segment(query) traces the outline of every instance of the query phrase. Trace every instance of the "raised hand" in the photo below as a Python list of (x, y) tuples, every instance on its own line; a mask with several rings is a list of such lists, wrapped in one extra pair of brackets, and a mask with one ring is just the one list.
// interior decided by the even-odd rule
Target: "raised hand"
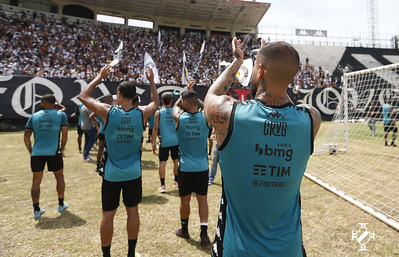
[(232, 41), (232, 49), (234, 58), (238, 60), (243, 60), (244, 56), (243, 53), (245, 50), (246, 49), (242, 49), (244, 45), (241, 41), (242, 40), (238, 40), (235, 36)]
[(265, 44), (265, 42), (263, 38), (261, 38), (261, 49)]
[(148, 65), (147, 68), (148, 66), (148, 70), (145, 71), (145, 73), (147, 77), (148, 81), (153, 82), (154, 82), (154, 76), (152, 68)]
[(99, 75), (101, 79), (103, 79), (109, 76), (113, 71), (111, 68), (112, 68), (112, 66), (108, 64), (102, 68), (101, 69), (98, 75), (98, 77)]
[(193, 85), (195, 84), (195, 80), (193, 79), (191, 79), (188, 81), (187, 90), (193, 90)]

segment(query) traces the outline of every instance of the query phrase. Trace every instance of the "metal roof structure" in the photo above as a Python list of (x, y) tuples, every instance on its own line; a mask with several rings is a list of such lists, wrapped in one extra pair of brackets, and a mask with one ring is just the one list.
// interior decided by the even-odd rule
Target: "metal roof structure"
[(238, 0), (111, 0), (69, 0), (65, 1), (61, 0), (53, 0), (53, 2), (63, 5), (67, 5), (71, 4), (84, 6), (89, 8), (98, 13), (152, 21), (157, 17), (171, 17), (180, 19), (212, 22), (226, 24), (241, 24), (256, 27), (270, 7), (270, 3)]

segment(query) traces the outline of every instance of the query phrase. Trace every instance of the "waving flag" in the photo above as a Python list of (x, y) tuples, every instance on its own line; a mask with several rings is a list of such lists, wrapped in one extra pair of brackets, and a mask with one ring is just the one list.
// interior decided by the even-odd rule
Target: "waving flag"
[(182, 76), (182, 85), (187, 85), (188, 83), (188, 70), (186, 66), (186, 58), (185, 51), (183, 51), (183, 59)]
[[(144, 70), (147, 70), (148, 65), (149, 66), (152, 68), (154, 76), (154, 82), (156, 83), (160, 83), (160, 81), (157, 68), (156, 67), (155, 63), (151, 57), (147, 52), (145, 52), (144, 61)], [(144, 75), (143, 82), (145, 83), (149, 83), (149, 82), (145, 73), (144, 71)]]

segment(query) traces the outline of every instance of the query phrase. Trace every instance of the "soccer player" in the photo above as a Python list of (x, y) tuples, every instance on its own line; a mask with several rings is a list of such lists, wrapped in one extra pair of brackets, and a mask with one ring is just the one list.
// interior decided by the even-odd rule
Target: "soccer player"
[(294, 77), (299, 67), (299, 55), (292, 46), (284, 42), (263, 43), (257, 54), (251, 79), (251, 90), (254, 100), (238, 101), (226, 94), (236, 74), (243, 62), (243, 44), (234, 37), (232, 41), (233, 62), (218, 78), (208, 90), (205, 100), (205, 114), (208, 121), (216, 128), (216, 136), (219, 147), (220, 164), (223, 180), (221, 205), (218, 226), (212, 251), (212, 256), (306, 256), (302, 243), (300, 195), (300, 185), (308, 160), (313, 149), (313, 140), (319, 129), (321, 118), (317, 110), (310, 106), (295, 106), (286, 94), (287, 87)]
[(146, 74), (150, 83), (151, 101), (148, 105), (140, 109), (133, 106), (133, 100), (136, 95), (136, 89), (135, 85), (129, 82), (124, 82), (120, 83), (117, 89), (117, 102), (118, 106), (111, 106), (107, 104), (98, 102), (91, 96), (96, 86), (105, 78), (111, 74), (111, 66), (107, 65), (102, 68), (98, 74), (79, 95), (79, 100), (92, 111), (104, 119), (104, 131), (107, 155), (106, 157), (102, 187), (102, 206), (103, 212), (100, 231), (103, 256), (110, 256), (110, 250), (113, 233), (113, 222), (116, 211), (119, 205), (120, 194), (122, 190), (123, 202), (126, 208), (127, 216), (128, 256), (134, 256), (139, 229), (139, 220), (138, 205), (141, 201), (142, 197), (141, 165), (140, 154), (141, 143), (146, 120), (155, 113), (159, 106), (159, 99), (155, 84), (152, 70), (149, 66)]
[(81, 109), (82, 122), (81, 127), (85, 137), (85, 142), (84, 146), (83, 157), (82, 159), (89, 162), (94, 161), (89, 155), (90, 153), (91, 148), (92, 148), (96, 141), (96, 132), (97, 132), (96, 128), (90, 119), (90, 115), (93, 113), (85, 106), (84, 105)]
[(78, 116), (78, 124), (77, 128), (78, 138), (77, 138), (79, 153), (83, 152), (82, 151), (82, 140), (83, 132), (81, 128), (82, 118), (81, 109), (83, 105), (81, 102), (80, 104), (76, 105), (75, 111), (75, 115)]
[[(96, 172), (100, 173), (99, 174), (99, 175), (103, 175), (101, 170), (103, 170), (100, 168), (103, 168), (102, 164), (102, 157), (105, 145), (105, 136), (103, 131), (104, 127), (104, 121), (102, 117), (94, 113), (93, 112), (90, 116), (90, 121), (91, 119), (92, 123), (96, 122), (97, 124), (98, 136), (99, 146), (97, 156), (97, 165)], [(112, 104), (113, 100), (112, 95), (108, 94), (102, 99), (102, 103), (108, 104), (108, 105), (112, 106)]]
[(387, 141), (389, 132), (392, 131), (393, 133), (392, 137), (391, 146), (396, 147), (395, 141), (397, 134), (398, 129), (397, 128), (396, 123), (394, 119), (393, 113), (392, 102), (389, 98), (386, 103), (382, 106), (383, 113), (384, 133), (385, 131), (384, 138), (385, 142), (385, 146), (389, 146), (388, 145)]
[(376, 130), (377, 114), (378, 114), (374, 101), (371, 101), (370, 104), (368, 112), (366, 116), (366, 120), (368, 118), (367, 122), (369, 127), (371, 131), (371, 135), (374, 136), (375, 136)]
[(172, 98), (170, 93), (164, 93), (162, 96), (162, 103), (163, 107), (155, 113), (154, 124), (152, 136), (152, 147), (154, 152), (156, 149), (156, 141), (158, 134), (158, 128), (160, 135), (159, 160), (159, 174), (161, 186), (157, 191), (161, 193), (166, 193), (165, 177), (166, 169), (166, 165), (170, 151), (171, 156), (174, 166), (173, 170), (174, 176), (173, 187), (177, 187), (177, 176), (179, 156), (178, 139), (177, 137), (176, 126), (173, 115)]
[(173, 113), (176, 124), (176, 128), (178, 137), (180, 157), (178, 174), (179, 192), (181, 203), (180, 208), (181, 228), (176, 230), (176, 235), (183, 238), (189, 238), (188, 225), (188, 221), (190, 213), (190, 202), (192, 192), (196, 193), (199, 209), (200, 225), (201, 231), (200, 236), (201, 242), (201, 246), (207, 246), (210, 242), (207, 232), (208, 224), (208, 206), (207, 201), (208, 175), (207, 140), (209, 131), (209, 127), (203, 113), (198, 111), (198, 106), (199, 100), (195, 91), (189, 90), (184, 92), (174, 106)]
[[(56, 100), (53, 94), (46, 94), (41, 99), (41, 105), (43, 110), (37, 112), (30, 116), (25, 127), (24, 142), (31, 156), (31, 167), (33, 174), (33, 178), (31, 190), (31, 194), (34, 211), (34, 218), (39, 218), (46, 210), (39, 208), (40, 190), (40, 186), (43, 176), (43, 172), (46, 162), (49, 171), (53, 172), (57, 183), (56, 189), (58, 194), (58, 211), (61, 212), (68, 208), (68, 204), (64, 201), (65, 183), (63, 173), (63, 162), (64, 150), (67, 142), (68, 126), (68, 121), (65, 113), (57, 110), (55, 105)], [(34, 136), (34, 144), (32, 148), (30, 139), (33, 132)], [(61, 147), (60, 144), (60, 131), (61, 133)]]
[(146, 143), (151, 143), (152, 136), (154, 124), (154, 121), (155, 115), (154, 115), (150, 116), (150, 117), (148, 121), (149, 125), (148, 129), (149, 127), (148, 134), (148, 141), (147, 139)]

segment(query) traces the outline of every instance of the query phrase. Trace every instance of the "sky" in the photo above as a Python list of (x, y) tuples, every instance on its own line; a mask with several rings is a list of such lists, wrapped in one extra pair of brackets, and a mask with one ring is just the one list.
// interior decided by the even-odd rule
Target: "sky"
[[(297, 28), (338, 31), (347, 32), (368, 32), (367, 5), (368, 0), (284, 0), (263, 0), (259, 2), (266, 2), (271, 3), (271, 7), (261, 21), (259, 26), (267, 26), (289, 28)], [(378, 18), (378, 30), (379, 34), (399, 35), (399, 0), (377, 0)]]

